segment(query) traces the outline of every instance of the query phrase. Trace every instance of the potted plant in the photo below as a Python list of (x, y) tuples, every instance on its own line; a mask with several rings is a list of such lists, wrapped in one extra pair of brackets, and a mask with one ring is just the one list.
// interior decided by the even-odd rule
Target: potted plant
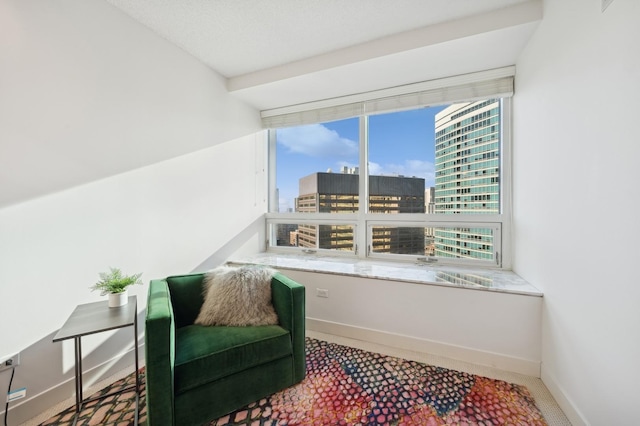
[(127, 287), (134, 284), (142, 284), (140, 278), (142, 273), (131, 275), (124, 275), (120, 269), (110, 267), (110, 271), (99, 273), (100, 280), (89, 288), (93, 291), (98, 289), (101, 293), (101, 295), (109, 295), (109, 307), (117, 307), (125, 305), (128, 299), (127, 294)]

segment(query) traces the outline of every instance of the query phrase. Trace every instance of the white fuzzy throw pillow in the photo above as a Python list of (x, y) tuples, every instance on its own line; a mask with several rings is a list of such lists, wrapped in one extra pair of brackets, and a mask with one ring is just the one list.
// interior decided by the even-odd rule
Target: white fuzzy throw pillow
[(204, 302), (194, 323), (207, 326), (238, 326), (271, 325), (278, 324), (278, 318), (271, 301), (271, 278), (276, 271), (270, 268), (257, 266), (247, 266), (237, 267), (222, 266), (212, 270), (206, 274), (203, 282)]

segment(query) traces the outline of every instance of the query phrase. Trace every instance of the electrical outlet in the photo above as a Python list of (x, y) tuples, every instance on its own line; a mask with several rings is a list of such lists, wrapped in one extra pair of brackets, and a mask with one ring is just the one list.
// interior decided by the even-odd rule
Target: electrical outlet
[(26, 387), (24, 388), (18, 389), (14, 391), (9, 392), (7, 398), (7, 403), (23, 398), (26, 396)]
[(1, 371), (12, 368), (19, 365), (20, 363), (20, 354), (18, 353), (11, 356), (4, 358), (0, 363), (0, 371)]
[(327, 289), (316, 288), (316, 295), (317, 297), (328, 298), (329, 296), (329, 290)]

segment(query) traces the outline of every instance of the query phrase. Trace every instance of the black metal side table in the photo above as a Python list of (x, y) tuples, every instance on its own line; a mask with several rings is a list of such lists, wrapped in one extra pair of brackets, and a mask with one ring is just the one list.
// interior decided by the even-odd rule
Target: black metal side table
[[(78, 416), (82, 409), (83, 404), (96, 400), (105, 398), (128, 390), (135, 389), (136, 400), (134, 425), (138, 425), (139, 409), (140, 387), (138, 352), (137, 300), (136, 296), (129, 296), (127, 304), (116, 308), (110, 308), (107, 301), (97, 302), (79, 305), (75, 309), (62, 327), (54, 337), (53, 342), (61, 341), (73, 338), (75, 346), (75, 372), (76, 404), (73, 425), (75, 426)], [(98, 397), (83, 399), (81, 337), (88, 335), (130, 326), (134, 327), (135, 366), (136, 385)]]

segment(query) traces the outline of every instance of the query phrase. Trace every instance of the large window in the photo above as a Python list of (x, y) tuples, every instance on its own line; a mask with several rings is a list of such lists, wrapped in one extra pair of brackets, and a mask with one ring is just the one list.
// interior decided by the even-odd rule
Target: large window
[(469, 101), (367, 113), (343, 119), (275, 128), (269, 131), (271, 163), (275, 168), (271, 185), (272, 201), (267, 219), (270, 249), (410, 261), (504, 266), (502, 251), (508, 244), (508, 214), (503, 207), (508, 204), (508, 139), (510, 98), (488, 97)]

